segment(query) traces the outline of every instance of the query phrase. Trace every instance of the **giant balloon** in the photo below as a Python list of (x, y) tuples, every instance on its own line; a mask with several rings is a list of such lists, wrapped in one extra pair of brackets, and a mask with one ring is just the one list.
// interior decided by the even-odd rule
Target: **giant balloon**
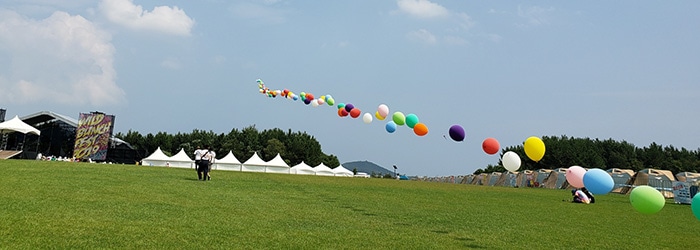
[(393, 114), (392, 119), (396, 125), (397, 125), (401, 126), (405, 124), (405, 116), (402, 112), (398, 112), (398, 111)]
[(691, 201), (691, 208), (693, 213), (698, 220), (700, 220), (700, 195), (696, 194)]
[(365, 113), (363, 116), (363, 122), (367, 124), (371, 123), (373, 119), (371, 114), (369, 113)]
[(452, 125), (449, 129), (449, 133), (450, 137), (452, 140), (460, 142), (464, 140), (465, 138), (465, 132), (462, 126), (458, 125)]
[(633, 207), (639, 212), (643, 214), (653, 214), (658, 212), (664, 207), (665, 203), (665, 198), (659, 191), (652, 187), (645, 185), (641, 185), (636, 187), (631, 191), (630, 196), (630, 202)]
[(614, 185), (614, 181), (610, 175), (610, 174), (601, 169), (595, 168), (589, 170), (584, 174), (583, 179), (583, 184), (591, 193), (596, 194), (606, 194), (613, 190)]
[(353, 104), (348, 103), (344, 105), (346, 106), (344, 107), (347, 112), (351, 112), (352, 109), (355, 108)]
[(498, 141), (494, 138), (486, 138), (482, 143), (482, 148), (485, 153), (492, 155), (497, 153), (500, 149), (500, 145)]
[(537, 162), (542, 159), (545, 153), (545, 145), (543, 141), (539, 138), (534, 136), (527, 138), (524, 144), (524, 149), (527, 156), (532, 160), (536, 162)]
[(503, 165), (506, 170), (513, 172), (517, 171), (520, 167), (521, 163), (521, 160), (517, 153), (510, 151), (508, 151), (503, 155), (501, 160)]
[(576, 188), (582, 188), (584, 187), (583, 178), (586, 173), (586, 169), (583, 168), (579, 166), (572, 166), (567, 169), (565, 175), (566, 179), (570, 185)]
[(388, 115), (389, 111), (389, 109), (387, 105), (385, 104), (380, 104), (378, 107), (377, 112), (380, 117), (384, 118)]
[(361, 112), (361, 110), (357, 108), (353, 108), (349, 113), (352, 118), (356, 118), (360, 116)]
[(380, 111), (376, 111), (375, 113), (375, 117), (379, 120), (383, 120), (387, 117), (384, 116), (381, 116), (379, 112)]
[(396, 131), (397, 127), (396, 123), (393, 121), (389, 121), (385, 126), (385, 128), (388, 133), (392, 133)]
[(428, 129), (426, 125), (422, 123), (418, 123), (413, 126), (414, 133), (419, 136), (423, 136), (427, 134), (428, 133)]
[(414, 128), (414, 127), (418, 122), (419, 124), (419, 118), (414, 114), (409, 114), (405, 116), (405, 121), (406, 125), (410, 128)]

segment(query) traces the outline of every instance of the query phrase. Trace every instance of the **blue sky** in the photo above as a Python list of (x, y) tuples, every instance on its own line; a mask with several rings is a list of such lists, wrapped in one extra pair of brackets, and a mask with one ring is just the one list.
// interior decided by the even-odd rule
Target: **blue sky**
[[(302, 1), (268, 0), (230, 1), (161, 1), (115, 0), (88, 1), (0, 0), (0, 107), (7, 109), (7, 118), (47, 110), (77, 118), (80, 112), (100, 111), (115, 115), (115, 132), (138, 131), (144, 134), (162, 131), (174, 133), (200, 129), (223, 133), (253, 125), (260, 129), (278, 128), (309, 132), (322, 144), (324, 153), (336, 155), (341, 162), (368, 160), (388, 168), (395, 164), (401, 173), (430, 176), (467, 174), (498, 162), (498, 155), (488, 155), (481, 150), (481, 141), (492, 136), (504, 146), (521, 144), (528, 136), (568, 136), (624, 140), (643, 148), (652, 142), (695, 150), (699, 148), (700, 60), (700, 2), (694, 1), (468, 1), (408, 0)], [(379, 104), (387, 104), (392, 112), (415, 113), (431, 132), (420, 138), (404, 126), (391, 135), (384, 130), (385, 120), (364, 124), (361, 119), (340, 118), (331, 106), (314, 107), (282, 98), (268, 98), (258, 93), (256, 79), (261, 78), (269, 88), (333, 96), (336, 102), (352, 103), (363, 111), (373, 113)], [(444, 137), (452, 124), (464, 126), (467, 136), (460, 144)]]

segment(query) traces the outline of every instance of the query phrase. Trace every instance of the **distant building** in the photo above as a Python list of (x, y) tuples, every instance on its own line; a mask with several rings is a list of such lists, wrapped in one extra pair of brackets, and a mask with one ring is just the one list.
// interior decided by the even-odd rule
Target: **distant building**
[[(74, 118), (49, 111), (42, 111), (36, 113), (20, 117), (22, 121), (36, 128), (41, 131), (40, 136), (30, 134), (26, 135), (21, 133), (10, 133), (7, 137), (7, 150), (22, 150), (22, 153), (14, 157), (24, 159), (35, 159), (39, 152), (45, 156), (60, 156), (69, 158), (73, 156), (73, 150), (75, 146), (76, 132), (78, 125), (78, 121)], [(106, 158), (106, 162), (133, 164), (145, 157), (146, 152), (141, 152), (133, 147), (128, 143), (112, 136)]]

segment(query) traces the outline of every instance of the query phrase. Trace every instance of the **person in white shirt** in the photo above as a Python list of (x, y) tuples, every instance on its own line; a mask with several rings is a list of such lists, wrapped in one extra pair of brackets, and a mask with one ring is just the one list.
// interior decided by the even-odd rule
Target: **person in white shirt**
[(208, 151), (210, 155), (207, 174), (207, 179), (210, 180), (211, 180), (211, 175), (210, 177), (211, 169), (211, 168), (214, 163), (216, 159), (216, 154), (210, 146), (208, 149)]
[(199, 166), (198, 167), (198, 176), (200, 180), (206, 181), (208, 178), (208, 174), (210, 166), (210, 162), (212, 158), (212, 153), (208, 150), (209, 148), (210, 147), (206, 146), (201, 150), (202, 154)]
[[(199, 164), (200, 166), (202, 156), (204, 153), (200, 146), (197, 146), (195, 151), (194, 152), (195, 163), (194, 167), (197, 172), (199, 173)], [(199, 180), (201, 180), (201, 176), (199, 176)]]

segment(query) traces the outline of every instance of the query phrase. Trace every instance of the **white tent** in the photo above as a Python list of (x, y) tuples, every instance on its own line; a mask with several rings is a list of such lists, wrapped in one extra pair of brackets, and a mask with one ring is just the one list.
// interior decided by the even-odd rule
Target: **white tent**
[(250, 172), (265, 172), (266, 167), (267, 163), (260, 158), (257, 153), (256, 151), (247, 161), (242, 164), (241, 171)]
[(292, 167), (291, 166), (290, 172), (291, 174), (310, 175), (315, 175), (316, 173), (313, 168), (308, 165), (304, 162), (302, 160), (302, 162)]
[(169, 157), (163, 153), (159, 146), (152, 154), (142, 160), (142, 165), (147, 166), (166, 166), (166, 163), (170, 161), (170, 157)]
[(227, 155), (220, 159), (216, 160), (212, 167), (212, 169), (220, 170), (241, 171), (241, 165), (240, 161), (236, 158), (232, 152), (231, 150)]
[(278, 153), (273, 159), (267, 162), (267, 165), (265, 171), (267, 173), (282, 173), (289, 174), (290, 172), (290, 168), (283, 159), (282, 159), (280, 154)]
[(37, 129), (29, 125), (24, 122), (17, 116), (15, 116), (15, 117), (11, 119), (4, 122), (0, 123), (0, 135), (1, 133), (12, 132), (19, 132), (25, 134), (32, 133), (30, 134), (40, 135), (40, 131)]
[(177, 154), (169, 158), (169, 162), (171, 167), (186, 168), (194, 168), (194, 161), (185, 153), (184, 149), (181, 149)]
[(354, 175), (355, 174), (351, 171), (345, 168), (341, 165), (339, 165), (339, 166), (331, 170), (334, 174), (334, 176), (347, 177), (353, 177)]
[(320, 164), (313, 168), (316, 173), (316, 175), (329, 176), (334, 176), (333, 170), (326, 166), (325, 164), (321, 163)]

